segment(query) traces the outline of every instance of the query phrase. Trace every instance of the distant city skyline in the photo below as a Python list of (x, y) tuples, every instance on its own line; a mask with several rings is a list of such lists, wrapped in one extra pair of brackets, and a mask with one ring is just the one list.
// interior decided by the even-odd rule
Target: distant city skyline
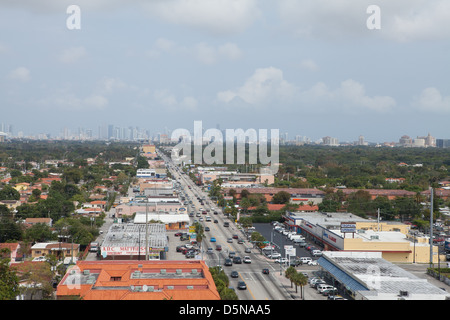
[[(154, 131), (150, 128), (146, 128), (137, 126), (120, 126), (112, 124), (100, 125), (96, 128), (91, 128), (81, 127), (71, 128), (65, 127), (55, 134), (48, 132), (29, 133), (27, 134), (19, 129), (18, 131), (8, 131), (16, 126), (0, 122), (0, 134), (4, 133), (7, 138), (26, 138), (40, 140), (49, 140), (53, 139), (60, 140), (119, 140), (123, 141), (144, 140), (152, 140), (159, 139), (159, 135), (166, 135), (169, 140), (173, 131), (181, 128), (172, 128), (166, 127), (160, 131)], [(437, 137), (428, 132), (427, 134), (415, 135), (404, 134), (391, 139), (379, 141), (373, 140), (367, 140), (365, 136), (361, 134), (349, 139), (342, 139), (338, 136), (325, 134), (318, 137), (312, 137), (307, 133), (299, 134), (291, 133), (280, 130), (279, 135), (279, 139), (281, 143), (289, 142), (290, 143), (298, 142), (308, 144), (320, 143), (329, 146), (344, 144), (364, 145), (390, 143), (417, 146), (436, 146), (436, 139), (450, 140), (450, 135), (445, 137)], [(203, 132), (209, 129), (221, 129), (225, 138), (225, 129), (241, 129), (246, 130), (255, 128), (222, 128), (219, 123), (214, 127), (203, 127)], [(193, 137), (193, 129), (186, 127), (190, 132)], [(427, 137), (432, 140), (426, 141)], [(423, 140), (418, 143), (413, 142)]]
[[(313, 141), (328, 136), (344, 141), (357, 141), (361, 134), (370, 142), (396, 141), (405, 134), (413, 138), (431, 133), (435, 138), (449, 138), (450, 92), (448, 82), (450, 47), (450, 2), (446, 0), (398, 0), (376, 4), (369, 0), (281, 0), (277, 1), (261, 0), (106, 0), (89, 0), (0, 1), (0, 90), (1, 122), (13, 126), (13, 132), (29, 135), (48, 134), (58, 136), (67, 128), (72, 131), (84, 128), (97, 136), (99, 126), (140, 127), (153, 133), (163, 132), (165, 128), (191, 128), (194, 121), (201, 120), (206, 128), (250, 128), (277, 129), (293, 138), (297, 135), (308, 136)], [(374, 15), (370, 9), (374, 5), (379, 8), (379, 16)]]

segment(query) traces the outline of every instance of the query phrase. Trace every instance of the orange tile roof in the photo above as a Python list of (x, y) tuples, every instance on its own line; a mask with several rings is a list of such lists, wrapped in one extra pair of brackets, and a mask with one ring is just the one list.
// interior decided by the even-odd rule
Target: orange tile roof
[[(220, 297), (208, 268), (204, 261), (200, 260), (179, 261), (167, 260), (146, 261), (126, 260), (112, 261), (108, 260), (100, 261), (79, 261), (76, 266), (72, 267), (64, 277), (57, 288), (57, 299), (68, 297), (78, 296), (85, 300), (160, 300), (164, 299), (183, 300), (220, 300)], [(78, 277), (78, 285), (73, 285), (69, 277)], [(142, 291), (137, 288), (153, 287), (154, 291)], [(82, 279), (91, 276), (93, 281), (89, 284)], [(134, 271), (140, 271), (142, 276), (134, 277)], [(71, 275), (71, 270), (78, 270), (79, 274)], [(192, 274), (193, 269), (197, 270), (198, 274)], [(181, 275), (177, 275), (176, 270), (181, 270)], [(89, 269), (89, 275), (83, 274)], [(165, 275), (160, 271), (165, 269)]]

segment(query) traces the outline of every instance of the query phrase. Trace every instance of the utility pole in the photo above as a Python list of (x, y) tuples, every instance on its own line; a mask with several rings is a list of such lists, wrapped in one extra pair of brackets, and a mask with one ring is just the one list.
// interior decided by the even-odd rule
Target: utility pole
[(429, 238), (430, 246), (430, 268), (432, 267), (433, 259), (433, 188), (431, 187), (429, 188), (430, 192), (430, 240)]
[(146, 215), (145, 232), (145, 260), (148, 260), (148, 199), (147, 197), (146, 208)]

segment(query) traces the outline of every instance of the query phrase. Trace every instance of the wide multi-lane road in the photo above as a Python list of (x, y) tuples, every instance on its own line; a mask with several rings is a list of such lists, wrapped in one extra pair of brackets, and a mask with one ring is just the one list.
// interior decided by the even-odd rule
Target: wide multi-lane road
[[(170, 161), (172, 160), (160, 153), (168, 165), (168, 169), (171, 173), (173, 178), (179, 183), (178, 191), (183, 195), (188, 203), (188, 213), (193, 212), (195, 217), (191, 217), (191, 225), (196, 220), (202, 224), (204, 228), (209, 227), (210, 231), (205, 231), (205, 238), (202, 242), (202, 249), (201, 258), (205, 260), (208, 266), (213, 266), (222, 265), (230, 280), (230, 287), (234, 287), (240, 300), (284, 300), (291, 299), (290, 294), (281, 286), (275, 275), (280, 273), (280, 266), (271, 261), (259, 253), (258, 249), (253, 249), (253, 245), (247, 240), (245, 234), (235, 225), (234, 221), (225, 216), (220, 208), (217, 208), (205, 192), (195, 185), (193, 181)], [(251, 257), (251, 263), (234, 264), (231, 266), (224, 266), (225, 259), (229, 257), (230, 252), (233, 252), (242, 259), (246, 256)], [(238, 290), (237, 285), (238, 281), (244, 281), (247, 286), (247, 290)], [(233, 279), (230, 272), (237, 271), (238, 277)], [(238, 243), (238, 240), (233, 238), (236, 234), (244, 243)], [(175, 253), (175, 258), (185, 258), (179, 253)], [(263, 274), (262, 271), (265, 268), (269, 269), (269, 274)], [(223, 250), (219, 251), (216, 250), (216, 245), (221, 245)], [(212, 253), (207, 253), (207, 248), (213, 248)], [(206, 221), (207, 216), (211, 217), (211, 221)], [(229, 227), (224, 226), (225, 222), (229, 222)], [(211, 242), (212, 237), (216, 238), (216, 242)], [(245, 248), (249, 248), (251, 252), (245, 252)], [(207, 211), (206, 215), (201, 213), (201, 211)], [(197, 199), (203, 200), (203, 204)]]

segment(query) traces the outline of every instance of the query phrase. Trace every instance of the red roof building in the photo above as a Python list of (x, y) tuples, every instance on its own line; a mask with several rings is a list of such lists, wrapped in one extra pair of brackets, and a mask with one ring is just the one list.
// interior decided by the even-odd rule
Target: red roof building
[(61, 281), (57, 288), (56, 299), (69, 299), (80, 298), (84, 300), (203, 300), (220, 300), (220, 296), (217, 290), (213, 279), (205, 262), (201, 260), (178, 261), (166, 260), (145, 261), (131, 260), (123, 260), (117, 261), (104, 260), (100, 261), (80, 261), (68, 271)]

